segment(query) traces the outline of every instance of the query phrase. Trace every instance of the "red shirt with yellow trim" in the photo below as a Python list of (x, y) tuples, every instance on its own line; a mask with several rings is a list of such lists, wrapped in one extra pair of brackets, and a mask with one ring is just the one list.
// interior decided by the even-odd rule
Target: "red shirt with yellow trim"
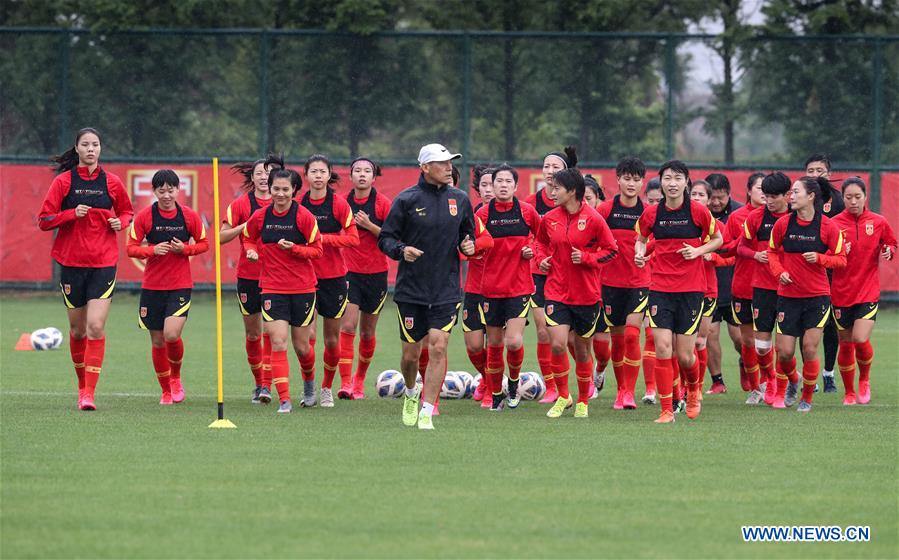
[[(158, 208), (158, 203), (154, 202), (152, 206), (142, 209), (136, 216), (129, 232), (127, 247), (128, 256), (134, 258), (147, 259), (142, 280), (142, 288), (154, 290), (171, 290), (193, 288), (189, 257), (206, 252), (209, 248), (204, 225), (201, 218), (193, 209), (177, 204), (175, 208), (169, 211), (164, 211)], [(155, 245), (175, 238), (179, 239), (185, 244), (182, 254), (171, 251), (164, 255), (154, 255)], [(146, 238), (148, 245), (141, 245)], [(190, 239), (194, 240), (193, 244), (188, 243)]]
[(619, 254), (604, 267), (603, 272), (602, 284), (606, 286), (624, 288), (647, 288), (650, 284), (650, 267), (646, 266), (642, 268), (637, 267), (634, 261), (635, 253), (635, 244), (637, 236), (636, 225), (644, 210), (644, 203), (638, 198), (634, 206), (628, 207), (620, 204), (620, 195), (616, 195), (613, 199), (602, 202), (597, 209), (599, 213), (605, 220), (617, 242)]
[[(547, 194), (547, 189), (543, 188), (527, 197), (524, 201), (533, 207), (541, 217), (544, 216), (555, 207), (555, 201), (549, 198)], [(535, 257), (530, 264), (530, 274), (547, 275), (539, 269), (539, 263)]]
[(897, 239), (890, 225), (883, 216), (866, 209), (857, 217), (844, 210), (832, 220), (843, 236), (846, 245), (847, 263), (845, 267), (834, 269), (831, 291), (832, 302), (835, 307), (847, 307), (861, 303), (877, 302), (880, 298), (880, 278), (878, 268), (884, 247), (891, 247), (893, 255), (897, 249)]
[[(357, 227), (360, 245), (343, 249), (342, 254), (348, 271), (359, 274), (373, 274), (386, 272), (388, 268), (387, 257), (379, 250), (377, 236), (365, 229)], [(356, 199), (354, 190), (347, 195), (347, 201), (351, 209), (364, 210), (373, 208), (374, 212), (366, 212), (373, 223), (380, 227), (388, 215), (390, 208), (390, 199), (372, 189), (368, 197), (361, 199)], [(374, 200), (372, 200), (372, 193), (374, 193)]]
[(752, 295), (754, 267), (755, 260), (739, 254), (736, 249), (744, 237), (744, 224), (749, 215), (757, 209), (748, 204), (741, 207), (732, 213), (725, 225), (725, 229), (728, 240), (727, 245), (721, 247), (724, 253), (734, 257), (734, 272), (731, 287), (732, 298), (751, 300)]
[[(745, 239), (744, 245), (748, 247), (752, 252), (767, 251), (770, 241), (771, 233), (775, 224), (781, 217), (786, 216), (790, 212), (778, 213), (770, 212), (767, 207), (763, 206), (750, 213), (744, 224), (743, 239)], [(776, 291), (779, 286), (779, 281), (772, 273), (768, 263), (759, 262), (753, 258), (752, 287)]]
[(501, 202), (495, 199), (480, 208), (476, 213), (477, 218), (483, 223), (493, 240), (493, 247), (485, 254), (481, 283), (481, 295), (490, 298), (506, 298), (533, 294), (534, 290), (534, 282), (530, 271), (532, 259), (525, 259), (522, 255), (523, 248), (529, 245), (539, 229), (541, 218), (534, 207), (527, 203), (514, 198), (508, 202)]
[[(246, 223), (255, 210), (266, 207), (271, 203), (271, 199), (259, 199), (252, 191), (242, 195), (228, 206), (223, 222), (230, 227), (236, 227)], [(251, 261), (246, 258), (246, 252), (243, 235), (238, 235), (241, 249), (236, 272), (237, 278), (258, 281), (261, 270), (261, 263)]]
[[(262, 293), (279, 293), (284, 294), (311, 293), (316, 291), (317, 280), (313, 263), (323, 255), (322, 242), (316, 218), (298, 202), (293, 201), (290, 208), (283, 213), (276, 212), (273, 205), (256, 211), (246, 223), (242, 234), (245, 238), (245, 248), (258, 252), (262, 267), (259, 282)], [(295, 242), (294, 246), (287, 250), (280, 247), (277, 241), (282, 238)], [(290, 220), (291, 213), (295, 213), (295, 218)]]
[(324, 197), (317, 200), (311, 199), (311, 193), (307, 192), (302, 198), (302, 204), (317, 220), (323, 248), (322, 258), (314, 260), (313, 264), (317, 278), (324, 279), (338, 278), (346, 275), (347, 267), (342, 254), (341, 248), (356, 247), (361, 243), (350, 206), (346, 199), (337, 195), (329, 188)]
[[(785, 297), (802, 298), (831, 295), (830, 285), (825, 268), (837, 268), (846, 265), (845, 250), (840, 230), (830, 219), (817, 211), (812, 221), (801, 220), (795, 212), (791, 213), (778, 219), (773, 228), (769, 245), (769, 266), (776, 279), (785, 271), (789, 273), (792, 282), (786, 285), (778, 283), (778, 294)], [(808, 263), (802, 255), (807, 252), (818, 253), (818, 262)]]

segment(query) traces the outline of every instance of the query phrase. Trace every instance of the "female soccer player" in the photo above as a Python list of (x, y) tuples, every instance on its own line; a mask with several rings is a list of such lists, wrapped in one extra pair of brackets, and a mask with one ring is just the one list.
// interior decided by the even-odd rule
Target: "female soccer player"
[[(551, 345), (544, 310), (545, 299), (544, 289), (547, 275), (539, 266), (539, 262), (533, 258), (531, 265), (531, 271), (535, 285), (535, 289), (532, 299), (532, 313), (537, 335), (537, 356), (539, 368), (544, 379), (547, 388), (544, 396), (540, 403), (554, 403), (558, 398), (558, 393), (553, 378), (553, 371)], [(551, 188), (554, 174), (558, 171), (575, 167), (578, 160), (575, 146), (566, 146), (562, 152), (552, 152), (544, 157), (542, 170), (545, 187), (527, 198), (526, 202), (535, 208), (540, 216), (545, 216), (556, 205)]]
[(545, 315), (551, 340), (552, 372), (559, 396), (546, 415), (551, 418), (558, 418), (573, 404), (568, 388), (568, 375), (570, 367), (567, 352), (569, 331), (574, 330), (577, 335), (574, 342), (578, 396), (574, 417), (587, 418), (593, 363), (590, 351), (590, 341), (601, 318), (601, 309), (598, 303), (600, 290), (596, 269), (617, 256), (617, 244), (604, 220), (596, 211), (583, 202), (586, 187), (580, 170), (569, 168), (554, 173), (550, 187), (557, 206), (545, 215), (538, 231), (535, 251), (541, 270), (547, 273), (545, 292)]
[[(315, 260), (313, 264), (318, 282), (315, 301), (317, 313), (323, 318), (323, 376), (319, 405), (327, 409), (334, 406), (332, 387), (334, 377), (337, 372), (340, 358), (339, 334), (340, 322), (347, 305), (347, 268), (341, 252), (342, 248), (357, 247), (360, 241), (357, 229), (349, 203), (344, 198), (336, 196), (331, 186), (339, 181), (339, 177), (333, 170), (330, 160), (324, 155), (316, 154), (307, 159), (304, 165), (306, 179), (310, 189), (302, 198), (302, 205), (315, 216), (322, 239), (323, 255), (321, 259)], [(348, 376), (342, 377), (338, 398), (352, 399), (352, 379)]]
[[(490, 386), (491, 378), (487, 374), (486, 369), (488, 358), (485, 337), (485, 323), (484, 310), (482, 306), (484, 299), (481, 289), (487, 255), (480, 253), (468, 259), (467, 273), (464, 289), (464, 299), (462, 313), (463, 335), (467, 354), (472, 364), (481, 375), (482, 382), (478, 385), (473, 396), (475, 401), (480, 401), (483, 409), (491, 406), (492, 398), (483, 399), (485, 395), (490, 396), (496, 388)], [(494, 199), (493, 175), (494, 170), (492, 165), (477, 165), (473, 170), (473, 183), (476, 187), (481, 202), (473, 209), (476, 212)]]
[[(162, 393), (160, 404), (165, 405), (182, 402), (185, 396), (181, 379), (181, 368), (184, 352), (184, 346), (181, 337), (191, 303), (192, 279), (189, 257), (200, 254), (208, 250), (205, 228), (199, 215), (192, 209), (176, 203), (181, 181), (173, 170), (165, 169), (156, 172), (152, 178), (152, 189), (157, 201), (137, 214), (131, 227), (127, 248), (127, 256), (147, 260), (143, 277), (138, 319), (139, 327), (149, 330), (152, 349), (152, 362)], [(149, 243), (142, 246), (144, 238)]]
[[(847, 267), (835, 269), (833, 274), (832, 297), (835, 321), (838, 327), (840, 339), (838, 357), (838, 362), (845, 389), (844, 405), (867, 404), (871, 398), (869, 376), (874, 353), (870, 339), (877, 313), (880, 288), (878, 268), (880, 259), (893, 260), (897, 249), (897, 239), (890, 225), (883, 216), (866, 209), (866, 184), (858, 177), (850, 177), (843, 182), (842, 189), (845, 210), (832, 220), (844, 235), (847, 257)], [(857, 394), (854, 387), (856, 361), (859, 369), (859, 385)]]
[(292, 409), (289, 387), (289, 365), (286, 352), (289, 337), (301, 363), (313, 352), (309, 341), (316, 309), (316, 278), (313, 262), (323, 255), (322, 242), (316, 218), (293, 198), (302, 185), (300, 177), (293, 169), (277, 168), (271, 171), (268, 179), (272, 202), (268, 207), (257, 210), (245, 224), (244, 232), (246, 255), (249, 261), (261, 261), (260, 284), (264, 325), (272, 346), (272, 381), (279, 395), (279, 413), (290, 413)]
[[(656, 359), (655, 345), (649, 318), (649, 309), (645, 309), (645, 315), (643, 320), (644, 334), (644, 341), (642, 357), (642, 364), (644, 377), (645, 391), (641, 401), (645, 404), (656, 404), (656, 397), (657, 393), (654, 374)], [(657, 176), (647, 181), (644, 193), (646, 206), (658, 205), (663, 199), (660, 182)], [(651, 240), (648, 245), (645, 259), (648, 266), (643, 267), (651, 277), (652, 262), (650, 258), (654, 244)]]
[[(350, 177), (353, 187), (346, 199), (350, 207), (358, 230), (360, 241), (358, 246), (345, 248), (342, 253), (347, 266), (347, 277), (348, 303), (340, 325), (340, 360), (339, 364), (341, 380), (352, 377), (352, 399), (364, 399), (364, 381), (376, 347), (376, 328), (379, 316), (387, 297), (387, 258), (378, 250), (377, 240), (381, 227), (390, 209), (390, 201), (374, 189), (374, 182), (381, 174), (380, 166), (370, 158), (360, 157), (350, 163)], [(352, 374), (354, 347), (357, 325), (360, 332), (359, 359), (355, 374)]]
[[(475, 214), (485, 225), (487, 231), (493, 239), (493, 246), (484, 258), (481, 289), (484, 299), (482, 305), (485, 318), (487, 339), (487, 361), (486, 370), (492, 395), (491, 410), (500, 411), (506, 399), (510, 408), (516, 408), (520, 401), (517, 388), (524, 355), (523, 334), (534, 286), (530, 270), (530, 261), (535, 256), (529, 240), (537, 233), (541, 218), (530, 204), (519, 202), (515, 196), (518, 186), (518, 172), (506, 163), (493, 170), (493, 191), (495, 198), (481, 207)], [(508, 395), (503, 394), (502, 383), (505, 366), (503, 358), (504, 345), (509, 369)]]
[(39, 228), (44, 231), (58, 229), (50, 255), (61, 267), (60, 285), (69, 320), (70, 350), (78, 382), (79, 395), (78, 404), (80, 410), (95, 411), (95, 390), (102, 367), (105, 348), (105, 327), (115, 286), (118, 251), (116, 233), (129, 225), (134, 212), (122, 181), (115, 175), (107, 172), (99, 165), (101, 142), (99, 132), (92, 128), (83, 128), (76, 134), (74, 146), (62, 154), (53, 158), (57, 173), (43, 202), (39, 215)]
[(699, 364), (694, 352), (696, 333), (701, 318), (703, 299), (706, 287), (703, 255), (722, 246), (722, 238), (708, 209), (684, 196), (690, 172), (683, 162), (673, 160), (663, 164), (659, 171), (664, 201), (658, 205), (646, 207), (637, 225), (637, 240), (635, 246), (635, 264), (639, 267), (646, 265), (646, 244), (651, 234), (655, 239), (649, 299), (650, 319), (656, 350), (655, 380), (658, 388), (662, 411), (656, 423), (669, 423), (674, 421), (672, 402), (674, 381), (674, 369), (672, 355), (676, 354), (681, 369), (685, 371), (688, 379), (686, 413), (691, 420), (699, 415), (701, 408), (701, 388), (699, 384)]
[(225, 244), (238, 237), (241, 248), (237, 268), (237, 292), (239, 308), (242, 315), (245, 332), (245, 345), (248, 363), (256, 385), (250, 402), (268, 404), (271, 400), (271, 371), (270, 367), (271, 347), (269, 337), (262, 332), (261, 305), (261, 294), (259, 286), (260, 263), (249, 261), (246, 257), (244, 238), (241, 234), (244, 225), (254, 212), (269, 205), (271, 200), (268, 183), (268, 175), (273, 167), (284, 168), (283, 157), (269, 154), (268, 159), (237, 163), (231, 167), (233, 171), (242, 175), (244, 179), (241, 187), (245, 193), (229, 204), (220, 232), (220, 243)]
[[(777, 307), (777, 323), (778, 335), (776, 341), (778, 359), (784, 372), (790, 371), (790, 362), (794, 356), (797, 338), (802, 336), (803, 380), (802, 396), (797, 411), (809, 413), (820, 367), (817, 352), (823, 329), (831, 313), (830, 288), (825, 269), (845, 267), (846, 257), (840, 230), (830, 219), (823, 215), (822, 183), (830, 187), (826, 178), (802, 177), (792, 185), (789, 201), (793, 212), (777, 221), (772, 230), (768, 255), (770, 269), (779, 281)], [(786, 379), (778, 378), (777, 396), (782, 395), (786, 388)]]

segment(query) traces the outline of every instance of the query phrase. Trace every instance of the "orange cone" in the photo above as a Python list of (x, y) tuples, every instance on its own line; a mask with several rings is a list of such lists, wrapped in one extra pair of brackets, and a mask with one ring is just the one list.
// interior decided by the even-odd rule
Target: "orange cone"
[(15, 351), (33, 351), (30, 339), (31, 333), (21, 333), (20, 337), (15, 346)]

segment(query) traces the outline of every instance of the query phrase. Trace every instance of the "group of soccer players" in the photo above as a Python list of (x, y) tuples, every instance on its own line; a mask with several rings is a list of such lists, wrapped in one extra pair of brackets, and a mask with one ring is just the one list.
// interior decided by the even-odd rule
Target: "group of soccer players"
[[(466, 350), (482, 379), (474, 398), (493, 411), (519, 406), (518, 381), (525, 355), (524, 330), (533, 321), (537, 336), (536, 358), (546, 386), (547, 417), (558, 418), (573, 406), (575, 418), (587, 418), (590, 400), (602, 390), (609, 361), (618, 384), (614, 409), (636, 409), (636, 385), (642, 365), (645, 386), (644, 404), (661, 403), (660, 423), (671, 423), (680, 410), (692, 419), (700, 415), (706, 369), (712, 376), (710, 395), (726, 392), (721, 369), (720, 326), (722, 322), (740, 356), (740, 380), (749, 404), (810, 411), (820, 369), (818, 345), (825, 345), (825, 391), (833, 390), (834, 359), (844, 383), (846, 406), (870, 401), (871, 335), (879, 303), (879, 261), (894, 258), (897, 240), (885, 218), (866, 209), (866, 185), (858, 176), (845, 179), (838, 190), (829, 182), (830, 162), (823, 154), (809, 157), (805, 175), (795, 180), (780, 172), (750, 175), (746, 206), (731, 200), (728, 177), (717, 173), (698, 180), (680, 160), (668, 161), (648, 183), (644, 163), (635, 157), (622, 158), (616, 169), (618, 194), (608, 199), (594, 177), (580, 173), (574, 147), (543, 157), (544, 188), (522, 200), (517, 169), (507, 164), (475, 167), (472, 186), (481, 202), (473, 207), (462, 191), (445, 192), (446, 183), (459, 183), (448, 162), (459, 156), (436, 144), (422, 148), (420, 182), (391, 202), (374, 188), (381, 169), (371, 158), (358, 158), (349, 165), (350, 192), (337, 193), (339, 178), (327, 156), (311, 155), (299, 173), (274, 156), (233, 166), (244, 179), (244, 192), (227, 207), (220, 242), (240, 241), (237, 293), (244, 324), (247, 360), (254, 380), (253, 403), (270, 403), (273, 384), (281, 413), (292, 412), (288, 343), (298, 356), (304, 386), (300, 406), (334, 407), (334, 376), (341, 376), (337, 399), (364, 399), (365, 378), (376, 348), (375, 328), (387, 297), (387, 256), (402, 261), (398, 303), (406, 390), (403, 418), (407, 424), (431, 429), (442, 372), (446, 371), (445, 343), (461, 309)], [(61, 265), (60, 287), (70, 322), (70, 350), (78, 381), (80, 410), (95, 410), (94, 393), (103, 362), (106, 318), (115, 286), (117, 231), (128, 230), (127, 255), (146, 261), (138, 314), (138, 325), (150, 332), (153, 364), (164, 406), (185, 400), (180, 371), (185, 349), (180, 337), (189, 313), (192, 283), (188, 258), (209, 249), (202, 218), (177, 202), (180, 180), (173, 170), (159, 170), (151, 180), (156, 202), (135, 216), (121, 180), (99, 166), (100, 134), (88, 128), (78, 131), (73, 148), (54, 159), (58, 171), (40, 211), (40, 229), (58, 229), (51, 256)], [(431, 276), (458, 269), (458, 260), (468, 261), (463, 303), (456, 293), (425, 304), (408, 296), (409, 289), (437, 293), (454, 284)], [(315, 377), (316, 322), (322, 322), (323, 370), (317, 395)], [(424, 395), (414, 381), (414, 373), (427, 374)], [(573, 356), (577, 401), (568, 387)], [(449, 257), (456, 269), (433, 260), (438, 253)], [(431, 333), (445, 333), (444, 345), (435, 344)]]

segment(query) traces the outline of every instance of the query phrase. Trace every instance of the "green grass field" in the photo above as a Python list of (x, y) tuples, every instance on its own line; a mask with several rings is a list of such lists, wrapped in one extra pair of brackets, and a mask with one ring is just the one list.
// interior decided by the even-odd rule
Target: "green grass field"
[[(637, 411), (612, 411), (609, 386), (591, 406), (588, 421), (545, 418), (546, 405), (526, 403), (517, 410), (492, 415), (469, 400), (443, 402), (434, 433), (407, 428), (400, 423), (400, 401), (370, 397), (360, 402), (339, 401), (334, 409), (297, 409), (289, 416), (249, 402), (251, 379), (246, 364), (240, 319), (231, 293), (225, 295), (225, 411), (237, 430), (208, 430), (215, 417), (214, 304), (208, 295), (196, 295), (187, 326), (184, 377), (188, 398), (182, 405), (160, 408), (147, 335), (136, 327), (136, 297), (117, 294), (108, 326), (106, 359), (94, 414), (76, 411), (75, 382), (67, 347), (52, 352), (14, 352), (19, 333), (53, 325), (65, 330), (65, 311), (57, 298), (5, 292), (0, 299), (2, 462), (0, 485), (0, 554), (4, 558), (137, 557), (141, 558), (352, 557), (714, 557), (893, 558), (898, 557), (897, 488), (899, 312), (882, 310), (875, 331), (874, 399), (868, 407), (843, 408), (841, 394), (817, 394), (811, 415), (743, 405), (732, 350), (725, 355), (729, 394), (705, 398), (701, 419), (661, 427), (652, 423), (658, 408), (642, 406)], [(870, 525), (870, 543), (743, 543), (741, 525)], [(394, 308), (388, 304), (379, 328), (379, 345), (369, 378), (371, 387), (378, 371), (398, 367), (399, 346)], [(470, 370), (458, 326), (452, 337), (450, 368)], [(524, 370), (536, 370), (532, 328)], [(298, 380), (298, 365), (292, 360), (292, 380)]]

